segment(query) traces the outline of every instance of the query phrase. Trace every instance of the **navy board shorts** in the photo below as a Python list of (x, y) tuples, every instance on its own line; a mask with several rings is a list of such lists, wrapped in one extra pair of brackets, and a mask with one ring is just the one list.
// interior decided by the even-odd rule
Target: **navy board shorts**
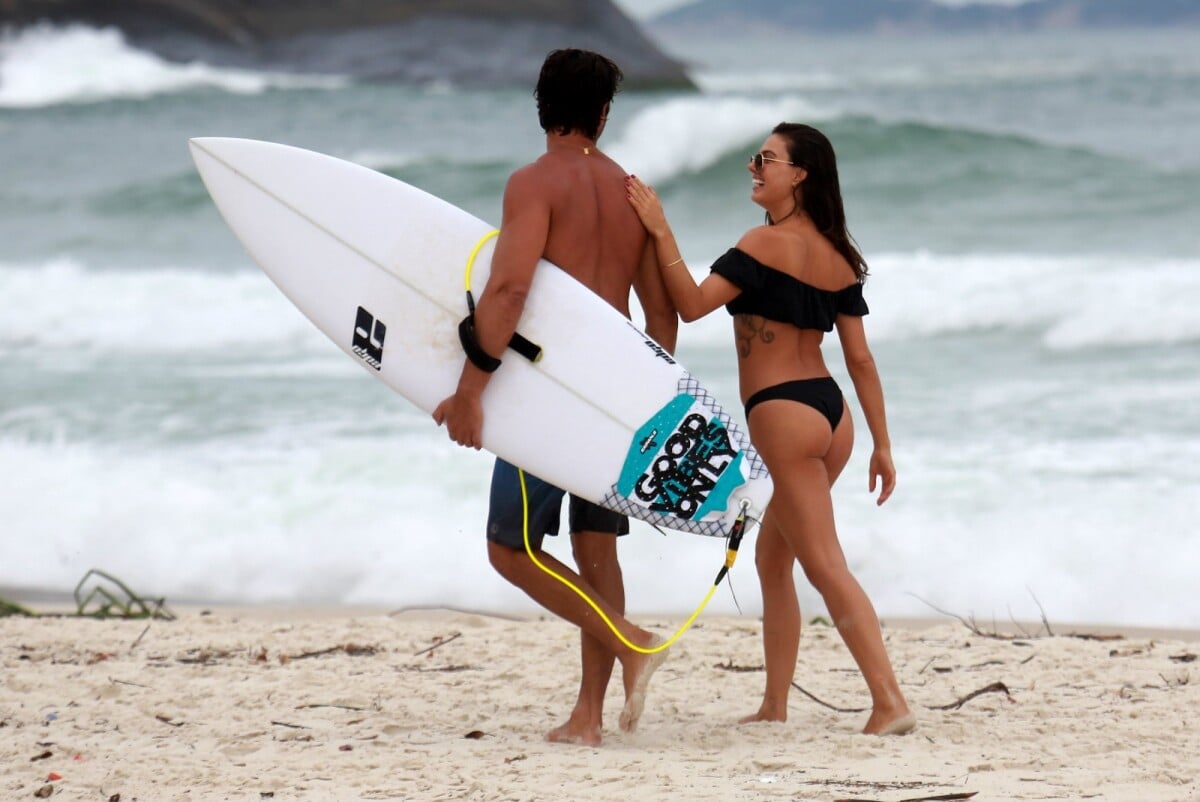
[[(487, 531), (487, 540), (516, 549), (524, 551), (524, 505), (517, 467), (501, 459), (496, 459), (491, 485)], [(540, 549), (545, 535), (558, 535), (562, 503), (565, 491), (526, 472), (525, 481), (529, 510), (529, 542), (532, 549)], [(628, 517), (571, 495), (568, 519), (571, 532), (595, 532), (622, 535), (629, 533)]]

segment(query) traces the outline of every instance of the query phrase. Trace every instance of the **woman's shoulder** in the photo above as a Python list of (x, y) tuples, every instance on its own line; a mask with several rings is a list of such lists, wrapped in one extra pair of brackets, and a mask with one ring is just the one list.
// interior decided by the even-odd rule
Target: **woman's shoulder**
[(792, 273), (801, 267), (807, 255), (809, 246), (806, 240), (792, 233), (781, 230), (777, 226), (762, 225), (748, 230), (738, 241), (736, 248), (760, 263), (786, 273)]

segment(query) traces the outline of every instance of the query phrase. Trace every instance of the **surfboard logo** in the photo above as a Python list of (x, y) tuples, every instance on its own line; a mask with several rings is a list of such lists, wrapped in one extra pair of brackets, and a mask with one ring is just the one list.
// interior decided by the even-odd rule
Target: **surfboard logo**
[(733, 489), (744, 483), (741, 467), (743, 454), (734, 444), (724, 423), (706, 410), (690, 395), (680, 394), (663, 408), (636, 433), (617, 485), (618, 492), (644, 509), (688, 521), (702, 519), (711, 512), (724, 512)]
[(361, 359), (376, 370), (381, 370), (386, 329), (386, 325), (360, 305), (358, 308), (352, 343), (352, 350)]
[(655, 342), (630, 321), (626, 320), (627, 326), (639, 335), (645, 345), (660, 359), (671, 365), (677, 364), (674, 358), (661, 346)]

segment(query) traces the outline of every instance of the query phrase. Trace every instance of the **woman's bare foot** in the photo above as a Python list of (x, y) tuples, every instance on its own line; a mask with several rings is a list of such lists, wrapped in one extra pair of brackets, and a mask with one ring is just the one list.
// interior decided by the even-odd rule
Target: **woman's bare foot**
[[(624, 681), (626, 692), (626, 700), (619, 719), (619, 726), (622, 731), (631, 732), (635, 730), (644, 708), (646, 693), (650, 679), (655, 671), (667, 658), (668, 650), (664, 649), (650, 654), (638, 654), (641, 666), (633, 671), (624, 670)], [(663, 639), (657, 636), (652, 636), (646, 648), (653, 648), (663, 644)]]
[(581, 745), (595, 747), (601, 745), (602, 741), (601, 728), (599, 724), (594, 724), (577, 722), (573, 715), (566, 723), (548, 732), (546, 738), (547, 742)]
[(786, 704), (781, 707), (771, 704), (764, 701), (757, 712), (739, 719), (738, 724), (744, 724), (762, 722), (786, 722), (787, 718), (787, 713)]
[(880, 712), (873, 713), (863, 730), (864, 734), (884, 736), (909, 734), (916, 728), (917, 720), (914, 714), (906, 709), (903, 713), (897, 716), (894, 711)]

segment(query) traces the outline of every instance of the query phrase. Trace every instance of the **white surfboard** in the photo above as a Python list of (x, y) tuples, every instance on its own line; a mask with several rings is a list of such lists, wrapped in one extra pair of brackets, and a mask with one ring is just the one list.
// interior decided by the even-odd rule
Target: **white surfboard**
[[(454, 391), (464, 361), (457, 325), (467, 313), (464, 278), (468, 257), (477, 249), (472, 275), (473, 290), (480, 292), (487, 280), (495, 239), (484, 240), (493, 227), (464, 211), (406, 183), (361, 166), (318, 153), (269, 142), (228, 138), (195, 138), (189, 143), (198, 171), (221, 214), (254, 259), (280, 289), (320, 329), (369, 372), (427, 413)], [(668, 528), (714, 536), (726, 536), (744, 504), (751, 519), (759, 521), (772, 490), (769, 474), (748, 438), (690, 374), (630, 321), (563, 271), (544, 261), (537, 269), (518, 331), (544, 350), (536, 363), (507, 350), (484, 395), (483, 447), (532, 474), (604, 507)]]

